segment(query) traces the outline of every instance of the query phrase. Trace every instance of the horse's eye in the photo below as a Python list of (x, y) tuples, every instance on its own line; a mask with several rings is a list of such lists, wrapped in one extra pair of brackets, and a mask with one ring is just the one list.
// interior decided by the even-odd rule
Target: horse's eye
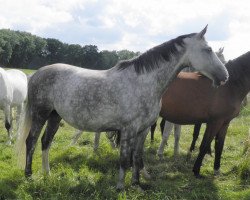
[(212, 52), (212, 48), (210, 47), (206, 48), (205, 47), (205, 51), (210, 52), (208, 53)]

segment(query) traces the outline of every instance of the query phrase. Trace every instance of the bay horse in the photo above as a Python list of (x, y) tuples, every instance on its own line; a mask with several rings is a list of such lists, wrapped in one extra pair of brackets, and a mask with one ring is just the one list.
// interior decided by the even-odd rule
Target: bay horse
[[(197, 124), (206, 123), (206, 130), (201, 144), (199, 153), (194, 165), (193, 170), (195, 176), (200, 178), (200, 169), (202, 161), (210, 146), (214, 137), (215, 139), (215, 154), (214, 169), (215, 175), (219, 174), (221, 157), (225, 138), (230, 121), (238, 115), (240, 111), (242, 101), (248, 93), (250, 89), (250, 52), (248, 52), (225, 64), (226, 67), (229, 73), (229, 79), (227, 83), (217, 89), (211, 86), (211, 81), (205, 77), (197, 73), (191, 73), (181, 72), (175, 80), (169, 86), (167, 91), (162, 98), (162, 106), (160, 116), (171, 122), (184, 125), (191, 124)], [(157, 153), (162, 153), (164, 149), (160, 149)], [(163, 145), (165, 139), (163, 134), (162, 143)]]
[(30, 79), (28, 85), (28, 99), (22, 127), (20, 127), (17, 148), (18, 157), (21, 158), (26, 148), (26, 155), (25, 176), (29, 178), (32, 174), (32, 159), (36, 144), (41, 131), (47, 120), (47, 126), (42, 138), (42, 162), (43, 170), (48, 173), (50, 171), (48, 159), (48, 155), (52, 140), (59, 127), (59, 122), (63, 119), (69, 124), (77, 129), (93, 132), (114, 131), (120, 131), (121, 135), (120, 144), (120, 165), (118, 178), (117, 189), (123, 189), (126, 170), (132, 166), (132, 184), (139, 185), (139, 172), (143, 167), (143, 150), (144, 142), (150, 127), (154, 122), (158, 116), (161, 106), (161, 98), (163, 94), (168, 86), (170, 81), (174, 79), (181, 70), (183, 65), (188, 64), (196, 66), (196, 70), (202, 73), (213, 80), (213, 85), (220, 85), (226, 82), (228, 78), (228, 73), (225, 67), (218, 58), (207, 43), (204, 36), (208, 27), (206, 27), (199, 33), (195, 33), (183, 35), (150, 49), (144, 53), (132, 59), (123, 61), (108, 70), (91, 70), (65, 64), (55, 64), (43, 67), (36, 71)]
[(4, 112), (5, 120), (4, 118), (5, 123), (5, 127), (8, 133), (8, 139), (7, 143), (9, 146), (12, 142), (12, 138), (13, 118), (12, 110), (15, 106), (17, 109), (17, 113), (16, 118), (17, 126), (18, 128), (20, 116), (23, 109), (24, 102), (26, 98), (27, 94), (27, 78), (25, 74), (21, 71), (20, 70), (12, 69), (6, 70), (2, 68), (0, 68), (0, 107)]
[[(179, 142), (181, 131), (181, 125), (170, 122), (163, 118), (162, 119), (160, 124), (161, 130), (161, 134), (162, 132), (163, 137), (162, 141), (157, 152), (157, 154), (159, 157), (161, 159), (163, 155), (164, 147), (167, 143), (169, 137), (173, 128), (174, 128), (174, 135), (175, 139), (174, 150), (174, 157), (176, 157), (178, 155), (179, 151)], [(193, 135), (193, 139), (192, 144), (190, 148), (190, 152), (194, 150), (195, 143), (198, 137), (201, 124), (197, 123), (198, 124), (195, 124)], [(224, 65), (226, 62), (223, 52), (224, 50), (224, 46), (223, 48), (218, 48), (220, 49), (216, 52), (215, 53)], [(155, 140), (154, 139), (154, 132), (156, 127), (156, 123), (151, 126), (151, 141)], [(211, 148), (209, 148), (208, 153), (212, 154), (211, 153)], [(189, 68), (185, 68), (185, 69), (181, 71), (184, 72), (182, 71), (188, 72), (184, 70)], [(190, 72), (190, 71), (191, 70), (187, 71)], [(192, 93), (191, 93), (191, 94), (195, 95)]]

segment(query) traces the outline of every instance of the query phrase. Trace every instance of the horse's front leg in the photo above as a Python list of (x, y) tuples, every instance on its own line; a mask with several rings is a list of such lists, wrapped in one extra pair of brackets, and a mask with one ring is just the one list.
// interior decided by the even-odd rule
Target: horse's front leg
[(128, 130), (123, 130), (125, 131), (121, 131), (120, 152), (120, 164), (119, 175), (118, 179), (117, 188), (118, 190), (122, 190), (124, 187), (125, 178), (125, 174), (127, 169), (132, 166), (132, 157), (135, 145), (135, 137), (136, 133), (135, 130), (130, 131)]
[(210, 146), (213, 139), (218, 132), (221, 128), (222, 124), (223, 126), (223, 121), (219, 120), (216, 121), (207, 123), (207, 128), (206, 126), (205, 134), (204, 134), (202, 142), (200, 146), (200, 150), (197, 158), (194, 165), (193, 170), (194, 174), (197, 178), (201, 178), (202, 177), (200, 174), (200, 170), (202, 163), (202, 161)]
[(225, 138), (229, 124), (230, 123), (225, 123), (220, 130), (216, 136), (215, 141), (215, 154), (214, 169), (214, 173), (215, 175), (219, 175), (220, 173), (220, 162), (223, 148), (224, 144)]
[[(143, 149), (146, 138), (149, 131), (149, 128), (145, 129), (145, 130), (138, 133), (136, 139), (135, 150), (133, 154), (133, 166), (132, 183), (134, 185), (139, 185), (140, 171), (140, 170), (144, 169), (143, 170), (144, 175), (148, 178), (149, 176), (144, 168), (143, 157)], [(146, 172), (147, 175), (145, 175)]]

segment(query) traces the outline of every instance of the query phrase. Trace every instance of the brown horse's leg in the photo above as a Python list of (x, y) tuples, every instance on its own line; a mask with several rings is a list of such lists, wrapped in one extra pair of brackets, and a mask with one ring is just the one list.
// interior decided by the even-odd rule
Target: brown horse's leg
[(155, 141), (154, 140), (154, 134), (157, 124), (157, 120), (151, 127), (151, 142)]
[(190, 152), (192, 152), (195, 148), (195, 144), (198, 138), (200, 131), (200, 130), (202, 123), (196, 123), (194, 127), (193, 138), (190, 148)]
[(224, 144), (225, 138), (229, 124), (230, 123), (225, 123), (220, 130), (216, 136), (215, 143), (215, 156), (214, 167), (214, 171), (215, 175), (219, 175), (220, 164), (221, 156)]
[(202, 142), (200, 146), (200, 150), (197, 158), (194, 165), (193, 170), (194, 174), (197, 178), (201, 178), (202, 177), (200, 174), (200, 169), (202, 162), (203, 159), (208, 149), (211, 144), (211, 142), (220, 129), (223, 123), (223, 121), (219, 120), (213, 122), (207, 123), (207, 128), (206, 126), (205, 134), (204, 134)]

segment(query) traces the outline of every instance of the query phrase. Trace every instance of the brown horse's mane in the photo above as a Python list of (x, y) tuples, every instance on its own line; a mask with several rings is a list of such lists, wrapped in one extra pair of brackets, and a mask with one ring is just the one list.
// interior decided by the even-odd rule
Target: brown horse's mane
[(159, 67), (159, 62), (163, 60), (168, 61), (169, 61), (172, 55), (176, 55), (179, 53), (176, 46), (180, 46), (183, 47), (184, 45), (184, 41), (182, 41), (186, 38), (191, 37), (196, 34), (195, 33), (184, 35), (183, 35), (169, 41), (157, 46), (150, 49), (144, 53), (136, 57), (129, 60), (120, 61), (116, 66), (118, 70), (123, 70), (129, 67), (134, 67), (135, 70), (137, 74), (141, 74), (147, 72), (149, 72)]
[(250, 65), (249, 67), (250, 61), (250, 52), (248, 52), (232, 60), (229, 60), (225, 65), (228, 71), (229, 75), (229, 81), (237, 81), (241, 80), (242, 77), (249, 76), (250, 74)]

